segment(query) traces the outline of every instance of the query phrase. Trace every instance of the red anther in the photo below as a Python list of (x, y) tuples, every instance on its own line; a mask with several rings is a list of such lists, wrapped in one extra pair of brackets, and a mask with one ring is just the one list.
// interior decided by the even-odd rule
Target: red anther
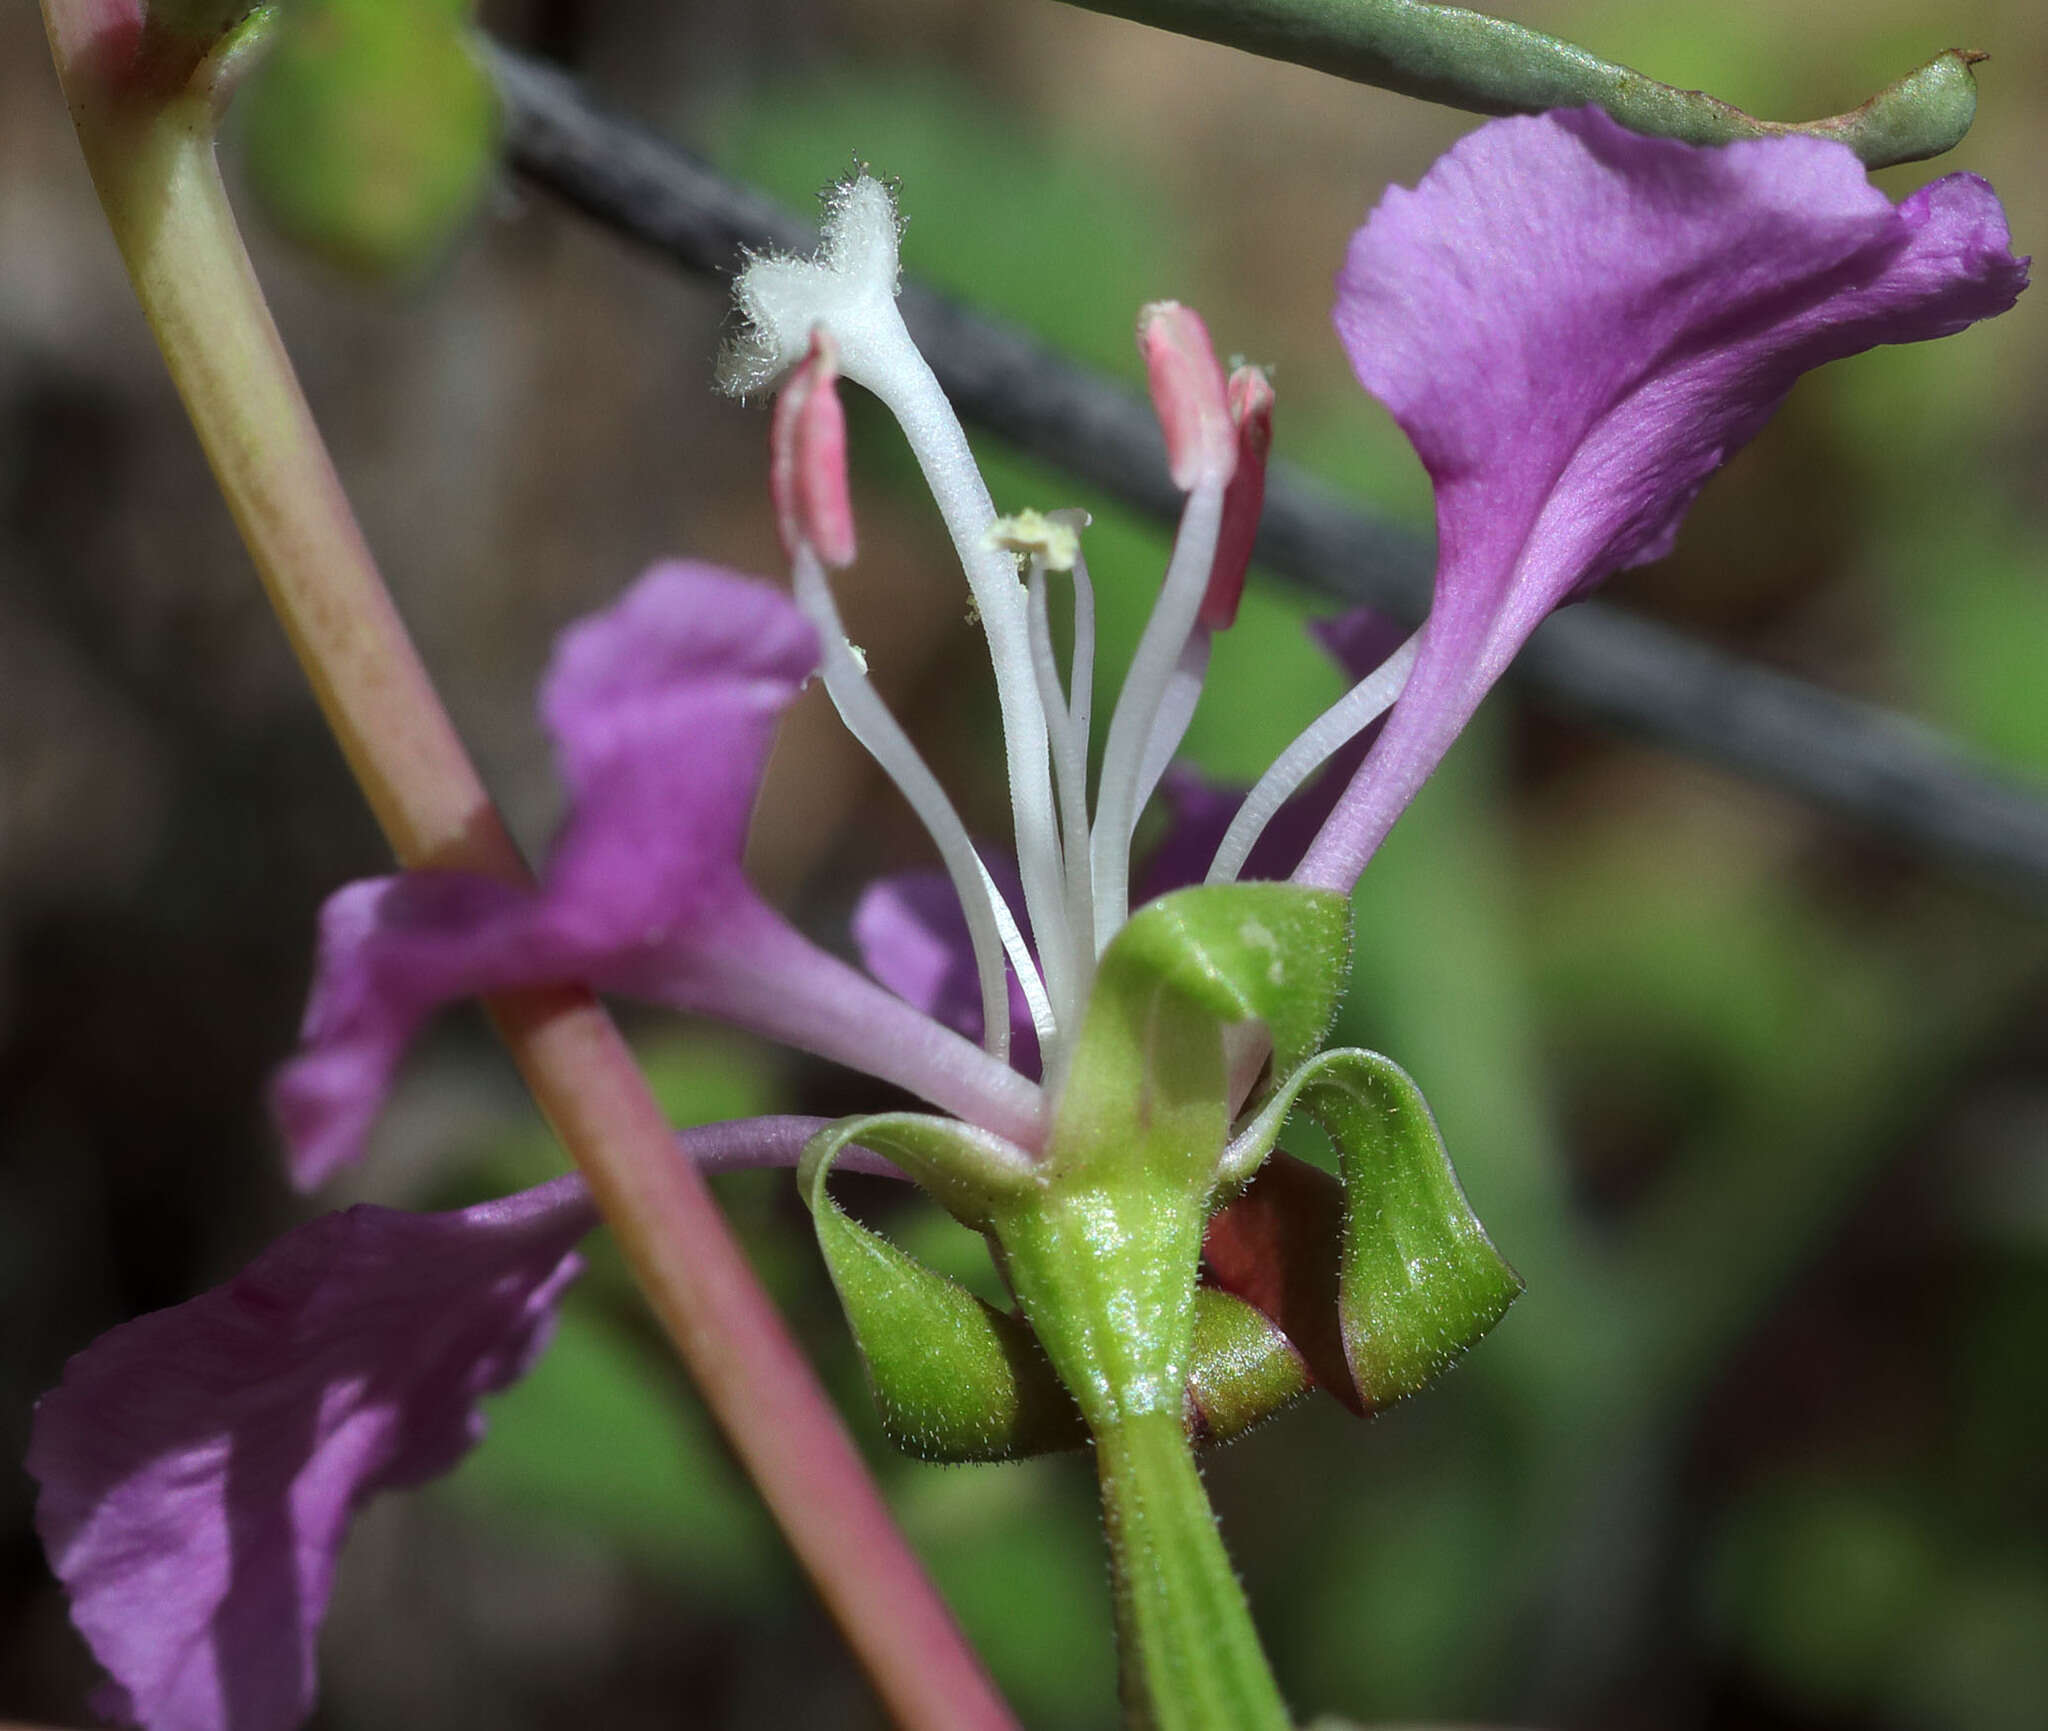
[(836, 387), (838, 375), (836, 343), (823, 325), (813, 329), (809, 353), (788, 378), (777, 398), (771, 426), (770, 488), (784, 549), (793, 559), (800, 544), (808, 544), (827, 567), (850, 566), (856, 553), (854, 522), (847, 482), (845, 422)]
[(1182, 492), (1190, 491), (1204, 482), (1227, 482), (1235, 462), (1236, 443), (1227, 403), (1224, 377), (1200, 315), (1176, 301), (1148, 303), (1139, 313), (1138, 343), (1147, 365), (1150, 391), (1166, 439), (1171, 476)]
[(1227, 390), (1228, 411), (1235, 430), (1236, 464), (1226, 489), (1215, 559), (1198, 618), (1200, 624), (1212, 630), (1228, 629), (1236, 618), (1263, 504), (1268, 453), (1270, 448), (1274, 391), (1262, 368), (1247, 365), (1238, 367), (1229, 378)]

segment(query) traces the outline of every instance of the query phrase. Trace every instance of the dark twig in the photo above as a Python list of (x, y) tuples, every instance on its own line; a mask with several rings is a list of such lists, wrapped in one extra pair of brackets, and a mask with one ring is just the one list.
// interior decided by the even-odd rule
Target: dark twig
[[(1671, 747), (1795, 795), (1928, 857), (1995, 879), (2033, 902), (2048, 902), (2048, 799), (1925, 726), (1708, 648), (1656, 623), (1596, 603), (1576, 605), (1546, 622), (1515, 664), (1518, 680), (1551, 707)], [(772, 201), (723, 177), (684, 150), (595, 107), (570, 78), (495, 46), (490, 57), (506, 103), (509, 156), (519, 171), (595, 219), (701, 273), (728, 275), (743, 248), (809, 250), (816, 230)], [(1135, 394), (1080, 367), (1022, 333), (910, 282), (902, 292), (905, 316), (942, 384), (964, 417), (1144, 510), (1169, 519), (1179, 510), (1150, 408)], [(1348, 603), (1367, 602), (1412, 621), (1426, 610), (1433, 558), (1426, 540), (1375, 516), (1284, 463), (1273, 464), (1257, 554), (1264, 568)]]

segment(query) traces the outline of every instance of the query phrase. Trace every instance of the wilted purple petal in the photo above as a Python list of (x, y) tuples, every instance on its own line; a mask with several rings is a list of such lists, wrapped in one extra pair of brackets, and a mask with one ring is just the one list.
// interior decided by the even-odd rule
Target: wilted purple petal
[(565, 633), (542, 689), (541, 706), (571, 791), (571, 814), (536, 891), (456, 873), (413, 873), (351, 885), (328, 902), (300, 1054), (279, 1073), (272, 1095), (298, 1184), (312, 1186), (359, 1152), (400, 1058), (426, 1016), (451, 998), (570, 981), (721, 1016), (895, 1081), (1021, 1142), (1035, 1139), (1035, 1089), (802, 938), (756, 896), (740, 869), (747, 823), (776, 721), (817, 663), (814, 630), (774, 586), (706, 566), (672, 562), (649, 571), (616, 605)]
[(315, 1688), (314, 1645), (349, 1516), (372, 1493), (446, 1472), (482, 1433), (477, 1400), (517, 1378), (546, 1339), (554, 1302), (578, 1268), (571, 1248), (595, 1220), (579, 1180), (570, 1179), (454, 1214), (418, 1215), (365, 1206), (322, 1217), (282, 1238), (233, 1281), (194, 1300), (117, 1327), (71, 1361), (61, 1384), (37, 1406), (27, 1467), (42, 1486), (36, 1521), (53, 1568), (70, 1595), (74, 1620), (124, 1697), (121, 1708), (151, 1731), (286, 1731), (309, 1712)]
[(1552, 608), (1616, 570), (1662, 556), (1707, 475), (1759, 430), (1803, 371), (1872, 346), (1946, 335), (2009, 307), (2027, 280), (1990, 187), (1971, 175), (1948, 176), (1894, 207), (1841, 144), (1796, 136), (1706, 149), (1637, 137), (1592, 110), (1490, 122), (1439, 160), (1414, 191), (1392, 189), (1354, 239), (1339, 278), (1335, 322), (1361, 382), (1387, 405), (1420, 454), (1436, 486), (1440, 552), (1435, 601), (1415, 669), (1375, 751), (1301, 866), (1302, 881), (1346, 888), (1522, 642)]
[[(977, 964), (967, 923), (951, 879), (941, 870), (908, 871), (872, 881), (862, 893), (851, 920), (851, 935), (864, 965), (882, 984), (919, 1011), (978, 1044), (985, 1032)], [(1036, 1078), (1040, 1072), (1040, 1054), (1029, 1008), (1014, 970), (1006, 966), (1012, 1029), (1011, 1064), (1022, 1074)], [(1023, 905), (1015, 867), (999, 855), (983, 854), (987, 868), (1014, 909)]]

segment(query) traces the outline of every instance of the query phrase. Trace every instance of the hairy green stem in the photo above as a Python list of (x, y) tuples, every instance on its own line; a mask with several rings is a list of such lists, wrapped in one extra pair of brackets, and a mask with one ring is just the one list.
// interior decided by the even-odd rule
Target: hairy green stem
[[(141, 29), (140, 14), (104, 0), (45, 0), (51, 41), (87, 160), (135, 289), (239, 529), (344, 752), (400, 861), (526, 880), (526, 868), (445, 712), (370, 556), (248, 261), (214, 158), (217, 113), (239, 58), (235, 44), (209, 59)], [(490, 1007), (540, 1106), (580, 1169), (693, 1378), (898, 1723), (930, 1731), (1000, 1731), (1014, 1722), (897, 1527), (855, 1448), (724, 1222), (699, 1172), (676, 1156), (672, 1133), (618, 1031), (587, 989), (567, 987), (505, 995)]]
[(1633, 131), (1706, 145), (1787, 133), (1807, 133), (1844, 142), (1871, 168), (1939, 156), (1967, 134), (1976, 112), (1975, 53), (1950, 49), (1844, 114), (1804, 123), (1766, 122), (1703, 92), (1663, 84), (1548, 34), (1461, 8), (1418, 0), (1069, 0), (1074, 4), (1445, 105), (1490, 115), (1597, 104)]
[[(1193, 1299), (1204, 1207), (1137, 1168), (1143, 1149), (1109, 1149), (1112, 1171), (1104, 1184), (1070, 1172), (1047, 1193), (997, 1215), (1010, 1278), (1050, 1362), (1082, 1410), (1095, 1444), (1112, 1570), (1122, 1694), (1127, 1724), (1136, 1731), (1283, 1731), (1289, 1721), (1204, 1491), (1186, 1432), (1185, 1395), (1191, 1358)], [(1163, 1097), (1175, 1093), (1172, 1077), (1145, 1076)]]
[(1106, 1533), (1111, 1553), (1123, 1701), (1129, 1725), (1151, 1731), (1284, 1731), (1290, 1722), (1265, 1659), (1243, 1591), (1226, 1554), (1179, 1413), (1156, 1411), (1129, 1416), (1097, 1430), (1095, 1441)]

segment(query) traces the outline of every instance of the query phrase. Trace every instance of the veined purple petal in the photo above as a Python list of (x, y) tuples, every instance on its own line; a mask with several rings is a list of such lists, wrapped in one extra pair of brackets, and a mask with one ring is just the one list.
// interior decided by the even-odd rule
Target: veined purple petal
[[(412, 1214), (365, 1205), (322, 1217), (282, 1237), (233, 1281), (201, 1297), (115, 1328), (72, 1359), (61, 1384), (38, 1405), (27, 1466), (42, 1488), (36, 1520), (52, 1565), (71, 1597), (74, 1620), (113, 1679), (104, 1697), (108, 1713), (159, 1731), (285, 1731), (309, 1712), (315, 1691), (314, 1650), (337, 1556), (353, 1512), (378, 1490), (415, 1484), (451, 1468), (483, 1432), (477, 1400), (517, 1379), (546, 1342), (556, 1301), (579, 1267), (572, 1247), (598, 1220), (582, 1179), (571, 1175), (508, 1198), (450, 1214)], [(707, 1173), (795, 1163), (825, 1119), (777, 1115), (692, 1128), (678, 1134), (678, 1152)], [(901, 1177), (894, 1165), (856, 1146), (841, 1156), (840, 1168)]]
[(452, 998), (569, 981), (720, 1016), (899, 1083), (1028, 1146), (1036, 1141), (1037, 1097), (1032, 1085), (811, 944), (757, 898), (740, 869), (747, 824), (776, 721), (817, 664), (816, 634), (791, 601), (771, 585), (698, 564), (671, 563), (651, 569), (616, 605), (565, 632), (540, 698), (573, 799), (568, 821), (536, 891), (456, 873), (419, 872), (350, 885), (327, 903), (300, 1054), (279, 1073), (272, 1094), (298, 1183), (309, 1188), (358, 1153), (399, 1061), (426, 1016)]
[(1392, 189), (1353, 240), (1338, 281), (1335, 323), (1362, 384), (1387, 405), (1420, 454), (1436, 486), (1440, 554), (1435, 600), (1414, 671), (1377, 747), (1301, 866), (1302, 881), (1346, 888), (1522, 642), (1550, 610), (1617, 570), (1663, 556), (1706, 477), (1762, 426), (1803, 371), (1873, 346), (1947, 335), (2010, 306), (2026, 282), (1994, 193), (1976, 176), (1949, 175), (1894, 207), (1841, 144), (1795, 136), (1706, 149), (1637, 137), (1591, 110), (1491, 122), (1461, 141), (1411, 191)]
[(286, 1731), (309, 1712), (315, 1690), (314, 1645), (349, 1516), (372, 1493), (446, 1472), (482, 1434), (477, 1399), (516, 1380), (546, 1339), (555, 1300), (578, 1270), (572, 1247), (595, 1220), (579, 1180), (570, 1179), (452, 1215), (415, 1215), (367, 1206), (325, 1216), (283, 1237), (227, 1286), (114, 1329), (72, 1360), (61, 1384), (38, 1404), (27, 1465), (42, 1487), (36, 1521), (53, 1568), (69, 1592), (75, 1622), (115, 1681), (120, 1711), (153, 1731)]

